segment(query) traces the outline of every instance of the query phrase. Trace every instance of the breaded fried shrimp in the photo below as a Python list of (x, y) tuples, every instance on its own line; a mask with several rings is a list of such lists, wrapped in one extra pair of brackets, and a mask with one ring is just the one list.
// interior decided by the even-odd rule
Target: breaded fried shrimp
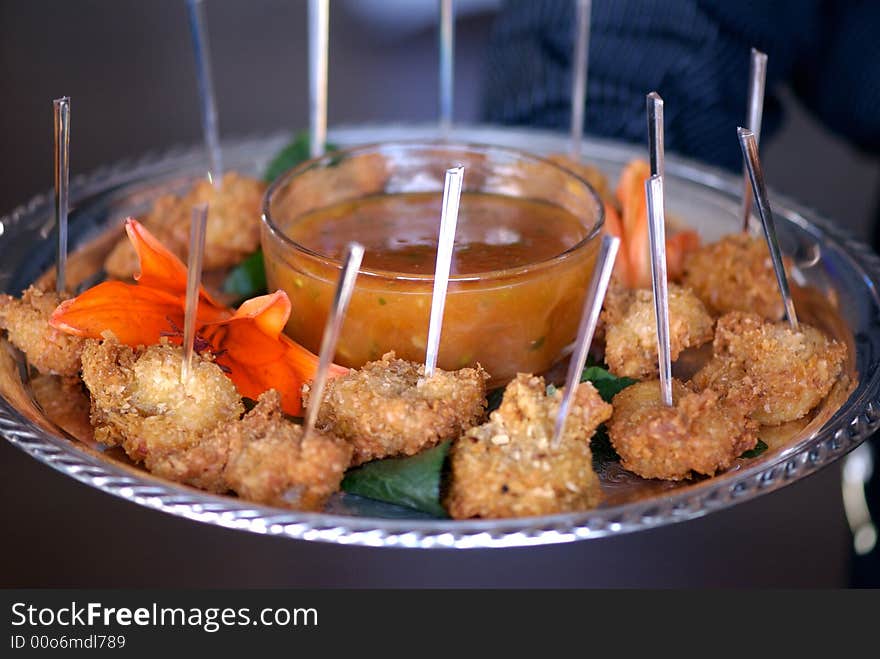
[(608, 424), (608, 432), (613, 447), (621, 457), (621, 466), (642, 477), (669, 480), (687, 479), (694, 473), (710, 476), (731, 466), (737, 457), (757, 444), (757, 424), (746, 417), (748, 410), (733, 400), (726, 399), (710, 388), (696, 394), (678, 380), (673, 380), (673, 407), (667, 407), (662, 403), (659, 380), (635, 383), (620, 392), (612, 400), (614, 412)]
[(751, 418), (764, 425), (775, 425), (799, 419), (807, 414), (826, 397), (843, 370), (847, 352), (845, 345), (829, 338), (819, 330), (802, 323), (797, 333), (785, 322), (766, 322), (758, 314), (731, 312), (718, 319), (713, 347), (713, 358), (693, 377), (693, 383), (698, 389), (712, 388), (725, 395), (754, 400)]
[[(206, 180), (200, 180), (183, 196), (166, 195), (158, 198), (149, 214), (141, 222), (150, 232), (184, 262), (187, 257), (192, 207), (206, 202), (209, 208), (205, 239), (204, 268), (208, 270), (236, 265), (259, 247), (259, 221), (265, 184), (258, 180), (228, 171), (223, 177), (221, 186), (216, 187)], [(135, 252), (128, 238), (122, 237), (105, 260), (105, 269), (110, 276), (122, 279), (128, 278), (138, 271), (139, 263)]]
[[(644, 289), (633, 290), (615, 287), (607, 294), (602, 315), (605, 335), (605, 360), (614, 375), (640, 379), (656, 376), (658, 371), (657, 333), (652, 291)], [(701, 345), (712, 339), (713, 322), (702, 303), (689, 289), (670, 283), (668, 288), (671, 356), (674, 361), (684, 349)]]
[(303, 427), (284, 418), (280, 404), (280, 396), (277, 391), (271, 390), (260, 396), (257, 406), (239, 422), (229, 428), (216, 431), (214, 435), (229, 443), (229, 457), (224, 474), (228, 487), (247, 500), (302, 510), (320, 510), (330, 495), (339, 489), (344, 473), (351, 461), (352, 447), (344, 440), (315, 431), (304, 436)]
[(193, 361), (189, 379), (184, 386), (180, 380), (183, 349), (166, 343), (138, 350), (120, 344), (111, 338), (103, 341), (88, 340), (83, 351), (83, 379), (91, 395), (91, 418), (97, 441), (112, 446), (121, 445), (132, 460), (144, 462), (148, 469), (165, 454), (190, 447), (206, 432), (239, 419), (245, 410), (235, 386), (218, 365), (206, 357), (198, 356)]
[(578, 387), (563, 436), (557, 446), (551, 445), (555, 421), (562, 395), (560, 389), (548, 397), (543, 377), (521, 374), (506, 387), (500, 407), (490, 415), (490, 422), (469, 430), (453, 444), (450, 455), (451, 481), (444, 503), (451, 516), (458, 519), (516, 517), (591, 509), (599, 503), (601, 496), (598, 477), (593, 470), (590, 440), (596, 428), (611, 416), (612, 408), (602, 400), (591, 383), (582, 383)]
[(712, 314), (719, 315), (731, 311), (742, 311), (753, 312), (768, 320), (777, 321), (783, 319), (784, 309), (766, 241), (762, 238), (750, 236), (744, 233), (725, 235), (721, 240), (703, 247), (685, 257), (683, 283), (692, 289)]
[(83, 354), (83, 379), (91, 394), (91, 417), (97, 440), (110, 446), (121, 445), (131, 459), (142, 464), (155, 475), (217, 493), (234, 492), (247, 500), (295, 509), (318, 510), (339, 487), (353, 449), (342, 440), (317, 432), (303, 438), (303, 427), (284, 417), (279, 393), (273, 389), (262, 394), (255, 408), (242, 418), (244, 407), (232, 381), (209, 357), (195, 354), (186, 386), (179, 381), (183, 349), (166, 343), (135, 350), (111, 340), (87, 342)]
[(220, 493), (231, 491), (249, 501), (302, 510), (320, 510), (330, 495), (338, 490), (345, 471), (349, 465), (352, 449), (345, 441), (315, 431), (304, 438), (303, 427), (285, 418), (280, 405), (280, 396), (276, 390), (269, 390), (260, 396), (256, 406), (240, 420), (219, 426), (205, 435), (189, 449), (165, 454), (153, 463), (153, 471), (173, 480)]
[[(424, 365), (399, 359), (391, 352), (359, 369), (328, 380), (318, 417), (317, 427), (350, 443), (354, 447), (353, 465), (384, 457), (411, 455), (445, 440), (457, 438), (468, 429), (482, 421), (485, 415), (487, 374), (480, 366), (447, 372), (437, 369), (431, 378), (424, 378)], [(304, 405), (309, 406), (310, 388), (308, 384), (303, 387)]]
[(27, 356), (29, 363), (42, 373), (66, 376), (77, 376), (80, 369), (80, 357), (83, 346), (83, 339), (62, 332), (49, 325), (50, 316), (63, 299), (53, 291), (42, 291), (31, 286), (23, 292), (20, 300), (7, 295), (0, 295), (0, 329), (5, 329), (11, 343), (21, 350)]

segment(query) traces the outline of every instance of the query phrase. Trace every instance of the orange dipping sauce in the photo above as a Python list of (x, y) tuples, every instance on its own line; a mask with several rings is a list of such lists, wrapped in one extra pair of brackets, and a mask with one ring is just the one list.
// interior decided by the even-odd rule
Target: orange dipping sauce
[[(451, 275), (446, 301), (438, 366), (448, 371), (479, 363), (493, 376), (490, 386), (504, 384), (519, 372), (542, 373), (558, 360), (574, 338), (597, 251), (596, 213), (588, 214), (586, 222), (563, 205), (550, 200), (468, 189), (462, 194)], [(267, 203), (273, 218), (263, 224), (263, 246), (269, 290), (284, 289), (292, 301), (292, 314), (286, 330), (293, 339), (317, 353), (339, 273), (339, 261), (348, 242), (357, 241), (365, 246), (365, 255), (337, 348), (335, 362), (356, 368), (392, 349), (404, 359), (421, 362), (425, 356), (442, 198), (441, 190), (386, 194), (374, 189), (353, 198), (337, 200), (322, 207), (310, 199), (302, 212), (284, 212), (285, 204)], [(364, 173), (354, 176), (336, 171), (333, 176), (366, 181)], [(304, 193), (286, 195), (302, 204)], [(577, 185), (587, 186), (572, 176)]]
[[(442, 197), (435, 193), (411, 193), (394, 195), (380, 195), (342, 203), (306, 215), (282, 227), (288, 237), (307, 248), (333, 258), (341, 259), (348, 241), (358, 241), (366, 247), (362, 268), (400, 273), (434, 275)], [(563, 253), (586, 237), (587, 230), (578, 219), (565, 210), (547, 203), (482, 193), (465, 193), (461, 197), (451, 275), (471, 275), (518, 267), (546, 260)]]

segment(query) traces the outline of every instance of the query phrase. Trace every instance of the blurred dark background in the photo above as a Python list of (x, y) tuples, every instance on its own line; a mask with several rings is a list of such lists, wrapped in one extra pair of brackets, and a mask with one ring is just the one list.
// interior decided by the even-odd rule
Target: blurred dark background
[[(83, 486), (0, 442), (0, 586), (328, 586), (567, 586), (846, 586), (850, 540), (841, 504), (838, 465), (774, 494), (694, 522), (637, 535), (547, 548), (496, 551), (430, 552), (349, 548), (262, 537), (201, 525), (141, 508)], [(71, 175), (172, 145), (197, 143), (201, 136), (193, 62), (183, 0), (0, 1), (0, 214), (52, 186), (52, 99), (66, 94), (72, 97)], [(432, 0), (331, 0), (329, 126), (367, 122), (426, 122), (437, 117), (436, 1)], [(221, 133), (225, 137), (303, 128), (307, 122), (306, 0), (207, 0), (207, 10)], [(786, 121), (777, 139), (762, 145), (769, 185), (808, 205), (867, 239), (872, 229), (880, 186), (880, 163), (830, 135), (782, 89)], [(480, 121), (486, 47), (498, 1), (460, 0), (456, 36), (456, 122)]]

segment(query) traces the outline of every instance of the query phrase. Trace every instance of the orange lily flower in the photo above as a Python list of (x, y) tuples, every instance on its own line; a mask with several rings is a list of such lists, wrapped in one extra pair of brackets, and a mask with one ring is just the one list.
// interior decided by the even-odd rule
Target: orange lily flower
[[(139, 223), (130, 217), (126, 222), (126, 231), (139, 257), (141, 270), (134, 285), (118, 281), (104, 282), (61, 304), (52, 315), (50, 324), (61, 331), (88, 338), (101, 339), (106, 331), (111, 331), (120, 342), (133, 347), (158, 343), (163, 336), (174, 336), (184, 324), (187, 267)], [(198, 336), (209, 344), (218, 364), (226, 370), (243, 397), (255, 398), (272, 387), (281, 393), (283, 411), (296, 417), (302, 413), (300, 392), (303, 382), (313, 379), (318, 363), (317, 357), (282, 333), (291, 312), (289, 297), (282, 291), (248, 300), (234, 311), (218, 303), (201, 287), (196, 323)], [(333, 365), (331, 375), (343, 374), (347, 369)]]

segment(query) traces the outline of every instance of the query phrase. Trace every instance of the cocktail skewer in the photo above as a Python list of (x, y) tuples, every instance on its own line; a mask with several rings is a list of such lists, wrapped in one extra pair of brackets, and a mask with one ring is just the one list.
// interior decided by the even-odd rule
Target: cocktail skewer
[(54, 113), (54, 143), (55, 147), (54, 168), (55, 198), (55, 216), (57, 235), (56, 277), (56, 291), (62, 296), (66, 291), (66, 271), (68, 236), (69, 180), (69, 144), (70, 122), (70, 99), (66, 96), (53, 101)]
[(429, 323), (424, 374), (427, 379), (433, 376), (437, 364), (448, 283), (451, 267), (454, 243), (463, 181), (464, 166), (447, 169), (445, 178), (440, 227)]
[(310, 122), (310, 156), (314, 158), (323, 155), (326, 147), (327, 131), (328, 83), (329, 14), (329, 0), (309, 0), (308, 9), (309, 48)]
[(650, 170), (652, 176), (663, 176), (665, 172), (664, 120), (664, 102), (661, 96), (655, 91), (648, 94), (646, 98)]
[(664, 196), (663, 177), (655, 174), (646, 181), (646, 189), (652, 269), (652, 286), (657, 329), (659, 371), (662, 401), (667, 406), (673, 406), (670, 340), (665, 228)]
[(575, 161), (579, 161), (581, 156), (583, 129), (587, 90), (590, 26), (591, 0), (576, 0), (576, 35), (573, 56), (571, 106), (570, 147), (570, 158)]
[(737, 132), (747, 170), (758, 209), (780, 292), (790, 326), (795, 331), (799, 331), (799, 325), (776, 233), (774, 220), (768, 197), (763, 171), (758, 153), (758, 147), (755, 134), (749, 129), (740, 127)]
[(441, 132), (445, 136), (451, 128), (453, 117), (454, 81), (454, 27), (455, 23), (454, 0), (439, 0), (439, 11), (440, 15), (438, 35), (439, 41), (439, 120)]
[(612, 273), (620, 242), (619, 238), (605, 234), (602, 239), (593, 274), (583, 308), (573, 354), (569, 364), (563, 396), (555, 422), (552, 446), (557, 447), (564, 433), (565, 425), (577, 387), (581, 378)]
[(194, 350), (200, 286), (201, 280), (208, 210), (208, 204), (200, 204), (193, 207), (192, 211), (188, 257), (183, 343), (184, 355), (181, 368), (181, 381), (185, 386), (189, 378)]
[(353, 291), (356, 278), (363, 259), (364, 246), (353, 241), (347, 245), (343, 264), (323, 333), (319, 356), (319, 363), (312, 383), (308, 406), (306, 413), (304, 438), (314, 430), (326, 385), (329, 369), (332, 363), (344, 319)]
[[(747, 105), (747, 128), (754, 133), (756, 144), (759, 145), (765, 92), (767, 61), (767, 55), (752, 47), (751, 52), (748, 96)], [(748, 232), (753, 200), (752, 190), (748, 172), (744, 166), (743, 175), (743, 187), (742, 226), (744, 232)]]
[(215, 186), (220, 186), (223, 174), (223, 164), (219, 138), (218, 121), (210, 58), (210, 52), (203, 0), (187, 0), (187, 4), (201, 105), (202, 123), (205, 144), (209, 161), (209, 178)]
[(652, 286), (657, 329), (659, 374), (661, 386), (661, 396), (665, 405), (673, 406), (670, 345), (665, 227), (665, 210), (663, 177), (665, 169), (664, 112), (664, 101), (657, 92), (650, 92), (646, 98), (650, 168), (651, 178), (645, 182), (647, 203), (652, 272)]

